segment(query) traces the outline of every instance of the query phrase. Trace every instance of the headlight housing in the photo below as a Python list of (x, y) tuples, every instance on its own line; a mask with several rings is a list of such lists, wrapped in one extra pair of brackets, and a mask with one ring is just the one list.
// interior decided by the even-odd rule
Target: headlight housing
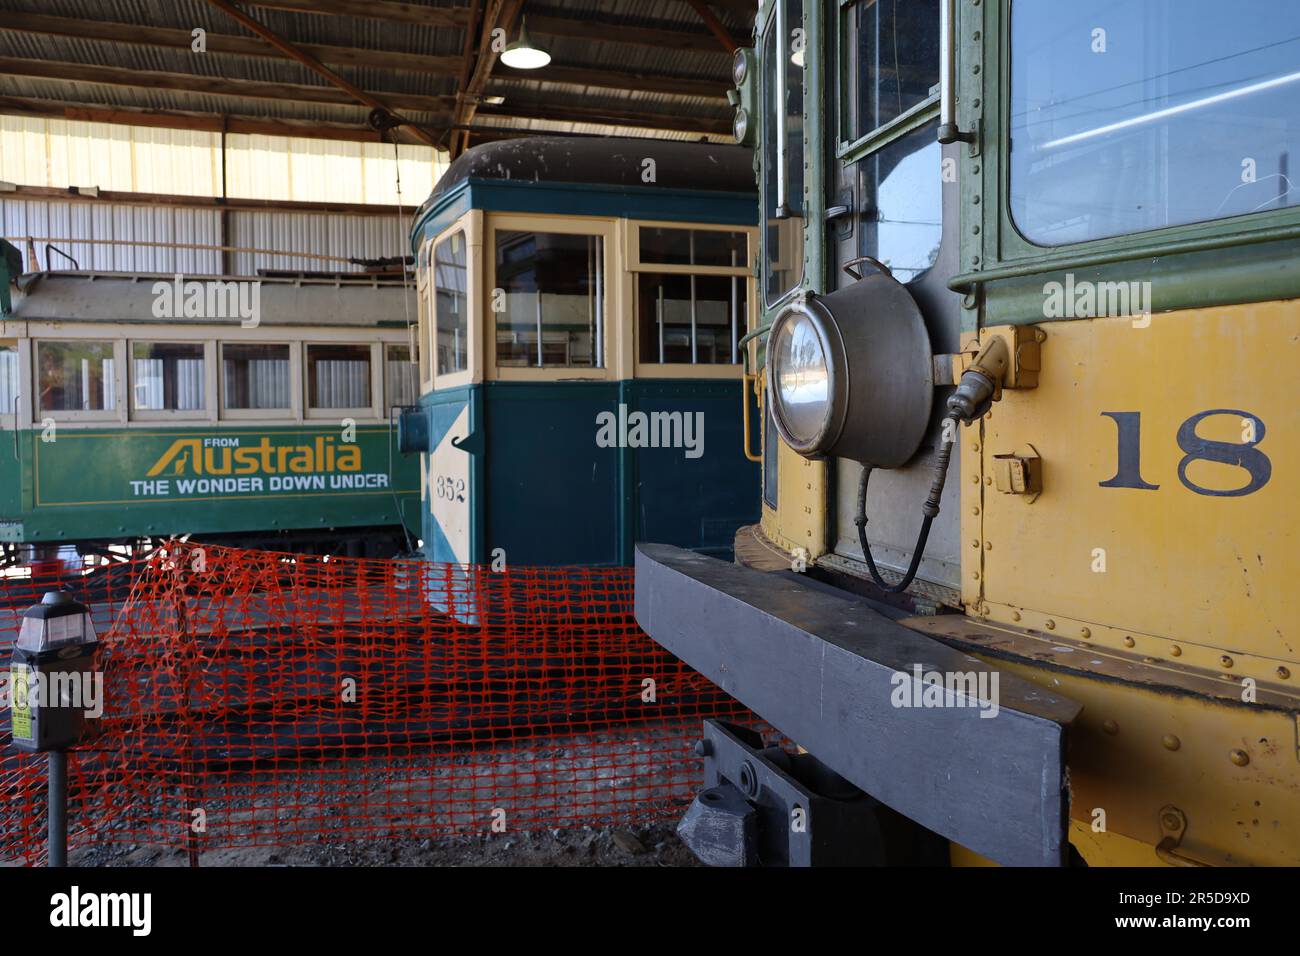
[(812, 458), (843, 457), (881, 468), (899, 468), (915, 455), (928, 428), (933, 404), (933, 356), (926, 327), (914, 300), (903, 286), (886, 273), (876, 273), (834, 293), (795, 301), (773, 321), (767, 348), (769, 401), (774, 421), (784, 441), (799, 454)]
[(740, 87), (749, 75), (749, 57), (753, 54), (749, 48), (738, 48), (733, 58), (732, 73), (733, 82), (736, 87)]
[(744, 143), (746, 139), (748, 131), (748, 112), (742, 107), (736, 110), (733, 121), (733, 135), (737, 143)]

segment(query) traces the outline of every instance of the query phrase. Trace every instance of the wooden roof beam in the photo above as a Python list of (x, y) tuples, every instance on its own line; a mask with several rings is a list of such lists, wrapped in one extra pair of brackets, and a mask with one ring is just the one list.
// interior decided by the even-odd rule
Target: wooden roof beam
[(436, 146), (436, 139), (424, 129), (407, 121), (385, 102), (351, 83), (316, 59), (225, 0), (208, 0), (209, 4), (220, 10), (288, 56), (324, 78), (333, 85), (372, 110), (371, 121), (381, 128), (400, 125), (409, 127), (415, 136), (430, 146)]
[(463, 28), (468, 20), (467, 9), (462, 7), (431, 7), (420, 4), (396, 2), (392, 0), (238, 0), (243, 5), (310, 14), (341, 16), (374, 19), (423, 26)]
[[(69, 62), (13, 57), (0, 57), (0, 73), (71, 82), (84, 82), (149, 90), (163, 89), (189, 93), (333, 105), (356, 106), (355, 100), (348, 93), (330, 87), (219, 78), (195, 74), (137, 70)], [(447, 115), (454, 104), (453, 97), (384, 92), (385, 99), (396, 108)]]
[(739, 45), (732, 37), (729, 31), (702, 0), (686, 0), (696, 12), (700, 18), (719, 41), (727, 53), (734, 56)]
[(52, 100), (0, 96), (0, 112), (84, 122), (95, 122), (158, 128), (293, 137), (340, 141), (377, 143), (381, 141), (378, 132), (366, 125), (278, 120), (238, 115), (121, 107), (109, 107)]

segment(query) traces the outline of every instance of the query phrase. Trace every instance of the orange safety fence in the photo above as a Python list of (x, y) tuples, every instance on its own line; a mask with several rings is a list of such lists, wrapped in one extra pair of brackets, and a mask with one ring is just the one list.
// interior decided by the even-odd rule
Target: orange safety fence
[[(703, 718), (753, 720), (739, 704), (651, 641), (634, 621), (632, 572), (621, 568), (467, 568), (418, 562), (307, 557), (174, 542), (146, 556), (64, 582), (92, 611), (103, 649), (103, 716), (90, 722), (97, 735), (70, 753), (69, 849), (95, 844), (146, 844), (198, 853), (214, 849), (650, 822), (677, 815), (700, 785), (701, 765), (693, 750)], [(0, 711), (0, 861), (42, 863), (45, 854), (46, 772), (44, 755), (21, 754), (10, 747), (8, 711)], [(32, 578), (0, 578), (0, 653), (6, 670), (22, 611), (48, 588)]]

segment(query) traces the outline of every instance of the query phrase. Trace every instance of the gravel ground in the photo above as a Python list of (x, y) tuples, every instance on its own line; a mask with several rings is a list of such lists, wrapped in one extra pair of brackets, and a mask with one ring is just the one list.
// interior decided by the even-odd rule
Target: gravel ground
[[(243, 866), (699, 866), (675, 833), (675, 821), (637, 829), (606, 829), (585, 827), (580, 829), (529, 831), (483, 836), (451, 836), (420, 840), (406, 839), (378, 842), (332, 843), (324, 841), (304, 846), (217, 849), (200, 854), (200, 867)], [(186, 866), (188, 861), (183, 851), (155, 846), (118, 846), (106, 845), (70, 851), (69, 862), (75, 866)]]

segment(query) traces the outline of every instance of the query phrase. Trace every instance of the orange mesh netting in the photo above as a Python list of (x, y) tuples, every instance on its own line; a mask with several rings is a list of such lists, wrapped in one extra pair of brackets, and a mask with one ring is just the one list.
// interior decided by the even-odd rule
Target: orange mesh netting
[[(676, 815), (700, 784), (700, 764), (692, 750), (703, 718), (745, 719), (749, 715), (732, 699), (648, 639), (632, 618), (633, 577), (629, 569), (460, 567), (417, 562), (321, 558), (175, 543), (146, 557), (62, 582), (91, 607), (103, 647), (105, 715), (92, 723), (99, 735), (69, 755), (71, 849), (91, 843), (151, 844), (197, 852), (216, 848), (470, 833), (654, 820)], [(8, 711), (0, 715), (0, 858), (38, 864), (45, 857), (46, 759), (10, 748)], [(0, 651), (6, 667), (21, 615), (49, 586), (29, 578), (0, 579)]]

